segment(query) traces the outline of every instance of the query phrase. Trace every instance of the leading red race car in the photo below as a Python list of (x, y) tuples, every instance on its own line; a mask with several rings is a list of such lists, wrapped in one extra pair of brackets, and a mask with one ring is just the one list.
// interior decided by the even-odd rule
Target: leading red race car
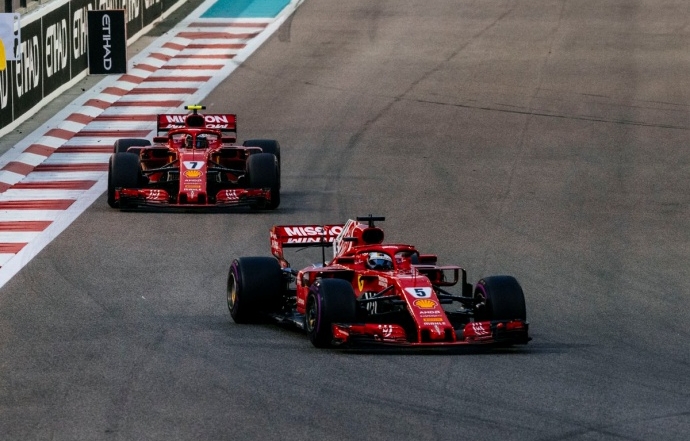
[[(510, 276), (492, 276), (481, 279), (474, 287), (467, 282), (466, 270), (458, 266), (439, 266), (436, 255), (422, 254), (411, 244), (384, 244), (384, 232), (374, 224), (385, 218), (369, 216), (348, 221), (345, 225), (314, 225), (274, 226), (270, 234), (272, 257), (242, 257), (231, 262), (227, 283), (227, 302), (231, 317), (236, 323), (251, 323), (268, 316), (282, 323), (291, 323), (306, 331), (315, 347), (372, 345), (387, 345), (409, 347), (447, 347), (467, 345), (503, 345), (526, 344), (529, 340), (524, 293), (517, 280)], [(322, 264), (311, 265), (299, 271), (293, 271), (284, 256), (284, 247), (333, 246), (333, 259)], [(445, 289), (458, 285), (459, 293), (451, 293)], [(454, 309), (441, 305), (460, 305)]]
[(108, 204), (114, 208), (161, 207), (194, 208), (249, 206), (255, 208), (276, 209), (280, 202), (280, 147), (277, 141), (269, 139), (256, 139), (244, 141), (242, 145), (236, 144), (236, 114), (198, 114), (205, 106), (195, 105), (186, 107), (190, 114), (161, 114), (157, 116), (157, 134), (153, 139), (153, 143), (146, 139), (120, 139), (115, 142), (113, 154), (110, 158), (108, 180)]

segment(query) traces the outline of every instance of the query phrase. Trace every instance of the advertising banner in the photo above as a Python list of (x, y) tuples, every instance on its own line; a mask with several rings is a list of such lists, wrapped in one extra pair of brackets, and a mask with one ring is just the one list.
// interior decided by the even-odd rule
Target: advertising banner
[(71, 40), (71, 73), (72, 77), (76, 76), (79, 72), (87, 71), (88, 67), (88, 45), (87, 14), (89, 10), (95, 10), (102, 9), (96, 0), (72, 0), (68, 2), (70, 6), (71, 21), (70, 28), (72, 33)]
[(0, 71), (0, 128), (8, 126), (14, 120), (13, 107), (12, 79), (14, 74), (14, 63), (7, 63), (7, 69)]
[(142, 14), (144, 26), (148, 25), (152, 23), (162, 15), (162, 5), (161, 0), (144, 0), (143, 3), (143, 14)]
[(42, 70), (44, 82), (43, 96), (47, 96), (71, 79), (70, 64), (70, 44), (72, 40), (70, 29), (70, 11), (69, 4), (65, 4), (44, 16), (41, 22), (45, 57)]
[[(111, 74), (127, 73), (127, 38), (136, 39), (145, 28), (158, 20), (169, 10), (185, 0), (51, 0), (47, 6), (27, 14), (0, 13), (0, 136), (6, 133), (40, 107), (41, 103), (68, 87), (75, 79), (88, 73)], [(97, 29), (91, 33), (89, 25), (89, 14), (101, 11), (100, 15), (93, 21)], [(94, 70), (90, 69), (89, 60), (90, 56), (95, 56)], [(89, 32), (97, 37), (93, 43), (89, 38)], [(95, 55), (90, 55), (89, 45), (94, 49)]]
[(10, 81), (14, 81), (13, 93), (14, 115), (15, 117), (28, 111), (43, 99), (43, 86), (42, 61), (44, 58), (44, 50), (41, 37), (41, 21), (37, 20), (23, 27), (21, 35), (21, 56), (13, 63), (15, 68), (14, 74)]
[(88, 50), (89, 74), (121, 74), (127, 72), (127, 40), (125, 18), (125, 10), (106, 10), (102, 11), (88, 11)]
[[(127, 17), (126, 22), (127, 30), (129, 35), (134, 35), (143, 29), (143, 19), (142, 4), (144, 0), (125, 0), (123, 6), (126, 11)], [(106, 8), (109, 9), (120, 9), (118, 8)]]

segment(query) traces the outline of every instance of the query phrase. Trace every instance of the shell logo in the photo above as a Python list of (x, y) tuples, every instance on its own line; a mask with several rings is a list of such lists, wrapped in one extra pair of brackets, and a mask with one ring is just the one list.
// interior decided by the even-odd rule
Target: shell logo
[(421, 309), (429, 309), (434, 308), (437, 306), (437, 302), (433, 300), (429, 299), (417, 299), (413, 304)]
[(201, 171), (197, 170), (186, 170), (184, 173), (186, 177), (191, 178), (198, 178), (202, 175)]

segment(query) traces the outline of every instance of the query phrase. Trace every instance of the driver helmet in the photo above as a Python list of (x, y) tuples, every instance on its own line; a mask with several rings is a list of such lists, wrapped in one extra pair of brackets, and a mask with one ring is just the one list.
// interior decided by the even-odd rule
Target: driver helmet
[(378, 270), (393, 270), (393, 262), (390, 256), (384, 253), (380, 252), (369, 252), (367, 259), (366, 264), (368, 268)]
[(188, 134), (185, 138), (185, 142), (184, 144), (185, 148), (192, 148), (193, 144), (193, 139), (192, 135)]
[(204, 135), (198, 135), (196, 139), (196, 148), (199, 149), (205, 149), (209, 147), (209, 143), (207, 137)]

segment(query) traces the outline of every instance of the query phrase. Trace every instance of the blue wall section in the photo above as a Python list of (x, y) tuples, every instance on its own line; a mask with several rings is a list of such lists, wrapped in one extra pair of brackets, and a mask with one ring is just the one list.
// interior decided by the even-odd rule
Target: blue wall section
[(201, 15), (202, 18), (273, 18), (290, 3), (290, 0), (219, 0)]

